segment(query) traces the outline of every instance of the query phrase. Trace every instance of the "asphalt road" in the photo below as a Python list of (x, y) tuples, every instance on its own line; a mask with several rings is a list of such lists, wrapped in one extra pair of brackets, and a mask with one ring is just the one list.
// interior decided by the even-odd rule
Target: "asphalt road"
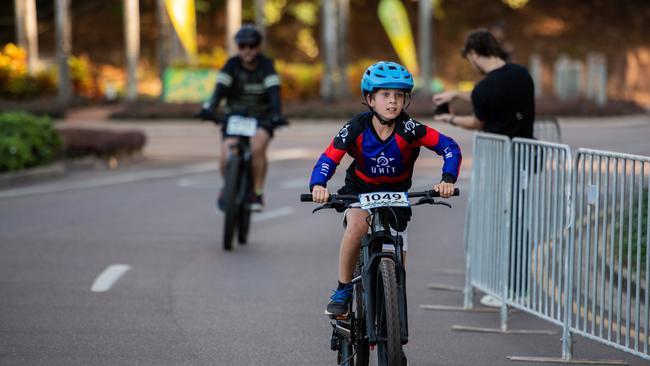
[[(298, 194), (306, 192), (309, 173), (318, 155), (341, 125), (337, 122), (301, 123), (279, 133), (271, 148), (272, 161), (266, 191), (267, 211), (255, 216), (249, 244), (226, 254), (221, 248), (222, 217), (215, 215), (213, 204), (221, 180), (210, 164), (216, 158), (215, 131), (208, 125), (169, 122), (143, 126), (150, 137), (144, 162), (111, 171), (78, 172), (61, 179), (32, 186), (0, 191), (0, 365), (335, 365), (335, 354), (328, 349), (331, 327), (322, 312), (336, 280), (338, 244), (341, 234), (341, 215), (331, 211), (311, 215), (312, 205), (298, 202)], [(417, 206), (409, 230), (408, 287), (410, 342), (405, 348), (411, 365), (507, 365), (506, 355), (560, 357), (561, 353), (560, 329), (525, 313), (513, 313), (509, 324), (512, 329), (556, 330), (556, 335), (516, 335), (452, 332), (452, 324), (498, 328), (498, 313), (436, 312), (419, 309), (420, 304), (462, 305), (461, 293), (429, 290), (428, 283), (464, 284), (463, 229), (467, 194), (451, 201), (454, 207)], [(574, 148), (580, 146), (650, 155), (650, 121), (645, 116), (620, 120), (572, 120), (563, 125), (563, 138)], [(623, 359), (634, 365), (648, 364), (640, 359), (577, 336), (573, 357), (584, 359)], [(471, 133), (448, 126), (433, 125), (459, 141), (464, 151), (464, 165), (459, 187), (468, 193), (471, 164)], [(413, 189), (422, 189), (439, 179), (440, 159), (422, 151)], [(341, 185), (347, 159), (339, 170), (332, 186)], [(113, 128), (136, 126), (126, 123)]]

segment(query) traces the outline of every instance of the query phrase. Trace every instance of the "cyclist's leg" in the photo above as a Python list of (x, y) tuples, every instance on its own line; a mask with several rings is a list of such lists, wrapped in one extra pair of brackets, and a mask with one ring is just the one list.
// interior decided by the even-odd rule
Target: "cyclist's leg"
[(267, 168), (268, 163), (267, 154), (267, 150), (271, 137), (272, 137), (268, 130), (264, 128), (258, 128), (256, 135), (251, 139), (252, 160), (253, 188), (256, 194), (260, 194), (263, 192)]
[(226, 164), (228, 156), (228, 151), (231, 146), (237, 143), (237, 138), (226, 136), (225, 133), (222, 137), (222, 142), (220, 150), (219, 165), (220, 171), (223, 177), (226, 171)]
[(346, 215), (347, 225), (342, 238), (339, 255), (339, 281), (346, 284), (352, 280), (353, 272), (358, 259), (362, 237), (367, 233), (369, 227), (366, 221), (368, 216), (368, 212), (359, 208), (352, 208), (347, 211)]

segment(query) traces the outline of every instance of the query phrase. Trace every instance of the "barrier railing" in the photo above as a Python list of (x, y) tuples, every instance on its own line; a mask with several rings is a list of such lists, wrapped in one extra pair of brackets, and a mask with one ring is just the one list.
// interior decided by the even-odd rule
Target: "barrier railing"
[(473, 289), (478, 289), (504, 302), (501, 313), (501, 331), (507, 328), (507, 306), (518, 309), (563, 327), (562, 360), (546, 359), (556, 363), (572, 360), (572, 335), (577, 334), (650, 361), (650, 293), (647, 286), (650, 282), (650, 157), (638, 156), (579, 148), (574, 160), (568, 145), (516, 138), (511, 141), (502, 136), (477, 132), (474, 139), (474, 161), (465, 233), (466, 263), (465, 308), (472, 308)]
[[(579, 149), (575, 161), (575, 172), (573, 188), (575, 200), (569, 279), (571, 287), (567, 300), (568, 308), (565, 334), (572, 332), (650, 360), (648, 337), (649, 326), (649, 295), (647, 286), (650, 281), (650, 259), (648, 255), (650, 244), (650, 198), (648, 191), (650, 176), (650, 158), (625, 154), (585, 149)], [(564, 337), (563, 354), (570, 359), (572, 351), (570, 337)]]
[(465, 307), (472, 307), (472, 287), (477, 288), (486, 293), (497, 297), (501, 296), (503, 281), (503, 271), (499, 271), (507, 255), (503, 243), (507, 241), (509, 233), (510, 187), (511, 166), (510, 141), (506, 136), (483, 133), (477, 133), (474, 137), (473, 170), (470, 196), (471, 206), (468, 216), (469, 223), (466, 227), (465, 242), (467, 256), (465, 303)]
[(511, 232), (509, 244), (510, 253), (508, 266), (509, 270), (506, 300), (508, 305), (536, 315), (559, 325), (562, 323), (566, 260), (568, 251), (568, 228), (569, 198), (572, 172), (571, 150), (565, 145), (516, 138), (512, 140), (513, 162), (513, 179)]

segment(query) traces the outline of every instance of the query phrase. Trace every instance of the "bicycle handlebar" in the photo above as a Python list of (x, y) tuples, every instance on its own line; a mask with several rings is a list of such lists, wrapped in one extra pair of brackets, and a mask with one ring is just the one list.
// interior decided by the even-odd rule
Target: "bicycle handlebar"
[[(407, 192), (408, 198), (428, 197), (435, 198), (440, 197), (439, 192), (432, 190), (426, 190), (428, 191)], [(341, 200), (358, 201), (359, 198), (358, 195), (347, 194), (343, 195), (339, 194), (330, 194), (328, 202), (335, 200)], [(300, 194), (300, 202), (313, 202), (312, 194)], [(454, 190), (453, 196), (460, 196), (460, 190), (456, 187)]]

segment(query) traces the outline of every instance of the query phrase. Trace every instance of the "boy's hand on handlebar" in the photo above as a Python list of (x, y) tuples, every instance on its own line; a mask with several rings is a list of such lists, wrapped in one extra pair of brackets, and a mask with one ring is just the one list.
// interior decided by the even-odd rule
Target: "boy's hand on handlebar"
[(321, 186), (319, 185), (315, 185), (312, 190), (312, 196), (313, 202), (320, 203), (325, 203), (328, 201), (329, 197), (329, 192), (326, 187)]
[(437, 192), (439, 192), (440, 196), (444, 198), (448, 198), (452, 196), (454, 192), (454, 188), (455, 188), (453, 183), (443, 182), (437, 183), (439, 184), (434, 185), (433, 190)]

